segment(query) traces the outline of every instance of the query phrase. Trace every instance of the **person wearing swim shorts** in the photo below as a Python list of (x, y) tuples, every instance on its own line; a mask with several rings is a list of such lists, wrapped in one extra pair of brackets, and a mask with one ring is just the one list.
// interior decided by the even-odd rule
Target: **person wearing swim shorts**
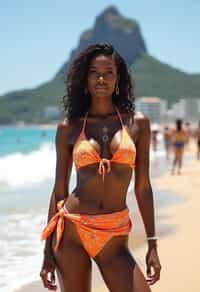
[[(149, 162), (150, 128), (149, 119), (141, 113), (135, 113), (133, 87), (128, 69), (124, 60), (111, 44), (103, 43), (98, 43), (90, 46), (81, 52), (74, 60), (68, 72), (66, 82), (66, 95), (63, 99), (66, 118), (58, 124), (56, 136), (56, 150), (57, 156), (55, 182), (50, 201), (48, 217), (48, 224), (44, 228), (41, 236), (45, 243), (43, 262), (40, 274), (44, 287), (54, 291), (57, 287), (55, 280), (56, 271), (61, 292), (91, 292), (91, 261), (95, 261), (100, 271), (107, 288), (112, 292), (151, 292), (150, 286), (157, 282), (160, 277), (161, 266), (157, 249), (157, 239), (155, 227), (153, 195), (149, 175)], [(144, 275), (132, 255), (128, 247), (128, 236), (134, 224), (131, 220), (126, 202), (128, 186), (135, 171), (135, 194), (144, 224), (147, 240), (146, 269), (147, 276)], [(76, 185), (73, 191), (69, 194), (69, 182), (73, 162), (75, 167), (77, 176)]]

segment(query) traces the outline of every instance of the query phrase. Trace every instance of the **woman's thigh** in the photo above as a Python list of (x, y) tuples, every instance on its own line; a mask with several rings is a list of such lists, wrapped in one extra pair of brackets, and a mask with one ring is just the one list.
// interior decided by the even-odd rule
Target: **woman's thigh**
[[(65, 226), (62, 240), (60, 245), (58, 251), (54, 253), (56, 264), (56, 270), (61, 290), (61, 292), (91, 292), (91, 262), (90, 258), (84, 249), (81, 243), (79, 236), (77, 232), (76, 227), (73, 223), (68, 220), (65, 221)], [(53, 244), (55, 244), (55, 235), (54, 233)]]
[(183, 155), (184, 149), (182, 148), (177, 148), (175, 152), (176, 157), (177, 159), (181, 159)]
[(123, 236), (119, 237), (115, 237), (110, 240), (105, 246), (99, 254), (94, 258), (99, 268), (103, 278), (110, 292), (119, 292), (123, 291), (130, 292), (149, 292), (151, 291), (142, 272), (136, 263), (129, 250), (127, 246), (127, 238)]

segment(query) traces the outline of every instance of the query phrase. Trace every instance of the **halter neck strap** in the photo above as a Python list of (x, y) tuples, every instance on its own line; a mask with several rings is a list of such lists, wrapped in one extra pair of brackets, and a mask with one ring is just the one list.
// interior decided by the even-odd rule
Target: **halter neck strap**
[(81, 132), (81, 133), (85, 132), (85, 128), (88, 114), (88, 111), (87, 111), (84, 118), (83, 125)]
[(116, 105), (115, 107), (116, 111), (121, 123), (122, 128), (124, 125), (122, 120), (121, 115)]
[[(85, 130), (88, 114), (90, 112), (87, 111), (84, 117), (83, 126), (81, 132), (85, 132)], [(122, 120), (121, 115), (116, 105), (115, 108), (115, 109), (120, 120), (121, 125), (123, 128), (124, 125)]]

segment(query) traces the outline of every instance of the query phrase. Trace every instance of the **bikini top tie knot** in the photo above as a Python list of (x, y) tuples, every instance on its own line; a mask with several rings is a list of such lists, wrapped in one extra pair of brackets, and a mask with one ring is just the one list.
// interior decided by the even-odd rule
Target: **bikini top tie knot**
[(123, 122), (119, 111), (117, 107), (115, 107), (118, 116), (121, 124), (121, 139), (117, 150), (112, 155), (111, 159), (103, 158), (101, 156), (94, 148), (90, 143), (85, 132), (86, 123), (88, 114), (88, 112), (86, 113), (84, 118), (83, 123), (82, 129), (73, 148), (73, 159), (76, 169), (77, 170), (83, 167), (93, 164), (98, 164), (98, 172), (102, 177), (103, 181), (105, 174), (110, 172), (112, 163), (123, 164), (129, 165), (128, 166), (133, 169), (135, 166), (136, 151), (136, 147)]
[[(105, 172), (106, 174), (106, 169), (107, 169), (107, 173), (109, 173), (111, 170), (111, 164), (109, 159), (103, 158), (102, 158), (99, 163), (98, 174), (99, 172), (100, 176), (101, 174), (104, 181)], [(105, 168), (105, 164), (106, 166), (107, 168)]]

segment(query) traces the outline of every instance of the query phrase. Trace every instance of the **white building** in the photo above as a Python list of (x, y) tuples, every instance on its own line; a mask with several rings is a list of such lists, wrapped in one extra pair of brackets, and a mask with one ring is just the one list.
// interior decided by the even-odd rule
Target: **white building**
[(189, 120), (193, 120), (197, 119), (200, 115), (200, 98), (196, 98), (192, 97), (194, 98), (181, 99), (176, 103), (172, 106), (171, 113), (172, 117), (176, 118), (180, 118)]
[(162, 100), (158, 97), (141, 97), (137, 99), (136, 100), (136, 111), (139, 111), (145, 114), (149, 117), (150, 121), (154, 123), (155, 122), (157, 123), (161, 121), (161, 119), (162, 117), (163, 119), (167, 112), (167, 101), (163, 100)]

